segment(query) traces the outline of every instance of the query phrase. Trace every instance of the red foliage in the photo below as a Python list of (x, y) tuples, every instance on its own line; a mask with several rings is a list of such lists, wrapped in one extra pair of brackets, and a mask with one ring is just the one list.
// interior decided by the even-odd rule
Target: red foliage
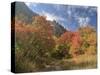
[(77, 32), (72, 32), (71, 43), (72, 41), (72, 46), (75, 48), (79, 48), (81, 44), (81, 37), (79, 33)]
[(78, 48), (81, 44), (81, 37), (79, 33), (77, 32), (65, 32), (65, 33), (61, 35), (61, 36), (58, 40), (59, 45), (60, 44), (67, 43), (71, 43), (74, 48)]
[(65, 32), (65, 33), (61, 35), (62, 36), (58, 39), (57, 43), (62, 44), (63, 44), (70, 41), (71, 39), (70, 40), (71, 36), (71, 32)]

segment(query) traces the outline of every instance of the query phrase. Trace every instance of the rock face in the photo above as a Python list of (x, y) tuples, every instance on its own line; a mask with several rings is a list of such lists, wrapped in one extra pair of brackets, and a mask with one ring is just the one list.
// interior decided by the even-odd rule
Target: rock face
[(53, 27), (53, 32), (56, 37), (60, 37), (63, 33), (67, 31), (63, 26), (54, 20), (55, 21), (49, 21)]

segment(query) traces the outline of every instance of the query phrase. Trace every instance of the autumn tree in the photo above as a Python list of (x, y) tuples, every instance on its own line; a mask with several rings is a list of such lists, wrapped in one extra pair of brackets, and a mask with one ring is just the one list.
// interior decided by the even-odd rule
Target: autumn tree
[(97, 39), (96, 38), (96, 32), (95, 28), (90, 26), (85, 26), (87, 27), (83, 27), (79, 28), (79, 31), (81, 35), (82, 40), (82, 44), (81, 49), (85, 51), (86, 53), (91, 54), (95, 54), (96, 52)]
[(76, 56), (76, 52), (78, 52), (81, 45), (81, 40), (80, 33), (78, 32), (72, 32), (68, 31), (70, 32), (66, 32), (63, 34), (61, 36), (58, 40), (58, 43), (61, 44), (67, 44), (65, 45), (70, 47), (66, 49), (70, 52), (68, 53), (72, 55), (72, 56)]
[[(44, 67), (45, 67), (46, 64), (50, 63), (49, 59), (50, 57), (50, 52), (54, 49), (55, 45), (55, 40), (53, 39), (52, 32), (52, 28), (50, 24), (45, 18), (46, 17), (41, 16), (38, 16), (34, 17), (33, 23), (30, 25), (27, 24), (26, 26), (23, 22), (21, 24), (20, 20), (18, 23), (17, 21), (15, 25), (16, 27), (15, 26), (16, 30), (15, 28), (16, 35), (16, 39), (15, 37), (16, 41), (16, 59), (19, 59), (15, 61), (17, 62), (15, 63), (18, 63), (17, 67), (20, 66), (18, 62), (21, 60), (24, 60), (19, 56), (21, 56), (25, 59), (29, 59), (27, 60), (30, 61), (35, 64), (36, 64), (35, 67), (36, 65), (36, 69), (38, 69), (38, 70)], [(19, 51), (21, 55), (19, 55), (18, 53)], [(20, 64), (23, 63), (22, 61)]]
[[(33, 35), (31, 39), (31, 44), (32, 44), (34, 48), (32, 49), (36, 52), (31, 53), (33, 52), (31, 50), (29, 55), (32, 59), (31, 60), (35, 59), (33, 60), (37, 63), (35, 64), (39, 63), (38, 64), (37, 66), (42, 68), (42, 66), (43, 68), (46, 63), (48, 64), (49, 62), (50, 64), (49, 60), (50, 52), (54, 49), (55, 45), (55, 42), (53, 38), (52, 27), (49, 22), (44, 18), (46, 17), (41, 16), (38, 16), (34, 17), (34, 22), (33, 20), (32, 26), (37, 29), (37, 30), (33, 32)], [(32, 54), (35, 53), (34, 55)]]

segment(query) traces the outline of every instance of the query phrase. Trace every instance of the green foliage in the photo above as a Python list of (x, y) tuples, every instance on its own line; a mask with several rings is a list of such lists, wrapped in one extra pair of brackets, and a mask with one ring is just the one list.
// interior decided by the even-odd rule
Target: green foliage
[(70, 58), (72, 56), (69, 54), (70, 46), (71, 45), (65, 44), (61, 44), (57, 46), (56, 50), (52, 53), (52, 57), (56, 58), (57, 59)]
[(25, 73), (23, 72), (31, 72), (36, 70), (36, 69), (33, 63), (31, 63), (33, 62), (29, 60), (24, 56), (23, 55), (24, 52), (20, 50), (16, 50), (15, 53), (16, 54), (15, 57), (15, 72), (19, 72), (17, 73), (21, 72)]

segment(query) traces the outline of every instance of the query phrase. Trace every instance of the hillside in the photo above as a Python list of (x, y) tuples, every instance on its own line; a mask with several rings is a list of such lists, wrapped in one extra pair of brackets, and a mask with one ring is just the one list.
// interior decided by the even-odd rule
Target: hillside
[(15, 5), (15, 9), (13, 5), (12, 9), (16, 10), (15, 11), (15, 16), (13, 13), (12, 15), (13, 17), (17, 17), (17, 19), (23, 22), (27, 23), (31, 23), (32, 21), (32, 16), (37, 16), (39, 14), (37, 14), (28, 8), (25, 4), (26, 3), (20, 2), (15, 2), (14, 6)]
[[(18, 18), (16, 19), (24, 23), (29, 24), (31, 25), (33, 21), (34, 23), (34, 18), (35, 16), (39, 16), (40, 15), (36, 13), (29, 9), (27, 5), (26, 7), (26, 4), (22, 2), (15, 2), (15, 8), (16, 6), (15, 10), (15, 17), (14, 14), (12, 14), (12, 17), (14, 17)], [(53, 27), (53, 31), (54, 35), (58, 37), (62, 35), (60, 34), (63, 34), (66, 30), (63, 26), (55, 21), (49, 21), (47, 22), (51, 22), (50, 23)], [(14, 9), (14, 7), (11, 8)]]

